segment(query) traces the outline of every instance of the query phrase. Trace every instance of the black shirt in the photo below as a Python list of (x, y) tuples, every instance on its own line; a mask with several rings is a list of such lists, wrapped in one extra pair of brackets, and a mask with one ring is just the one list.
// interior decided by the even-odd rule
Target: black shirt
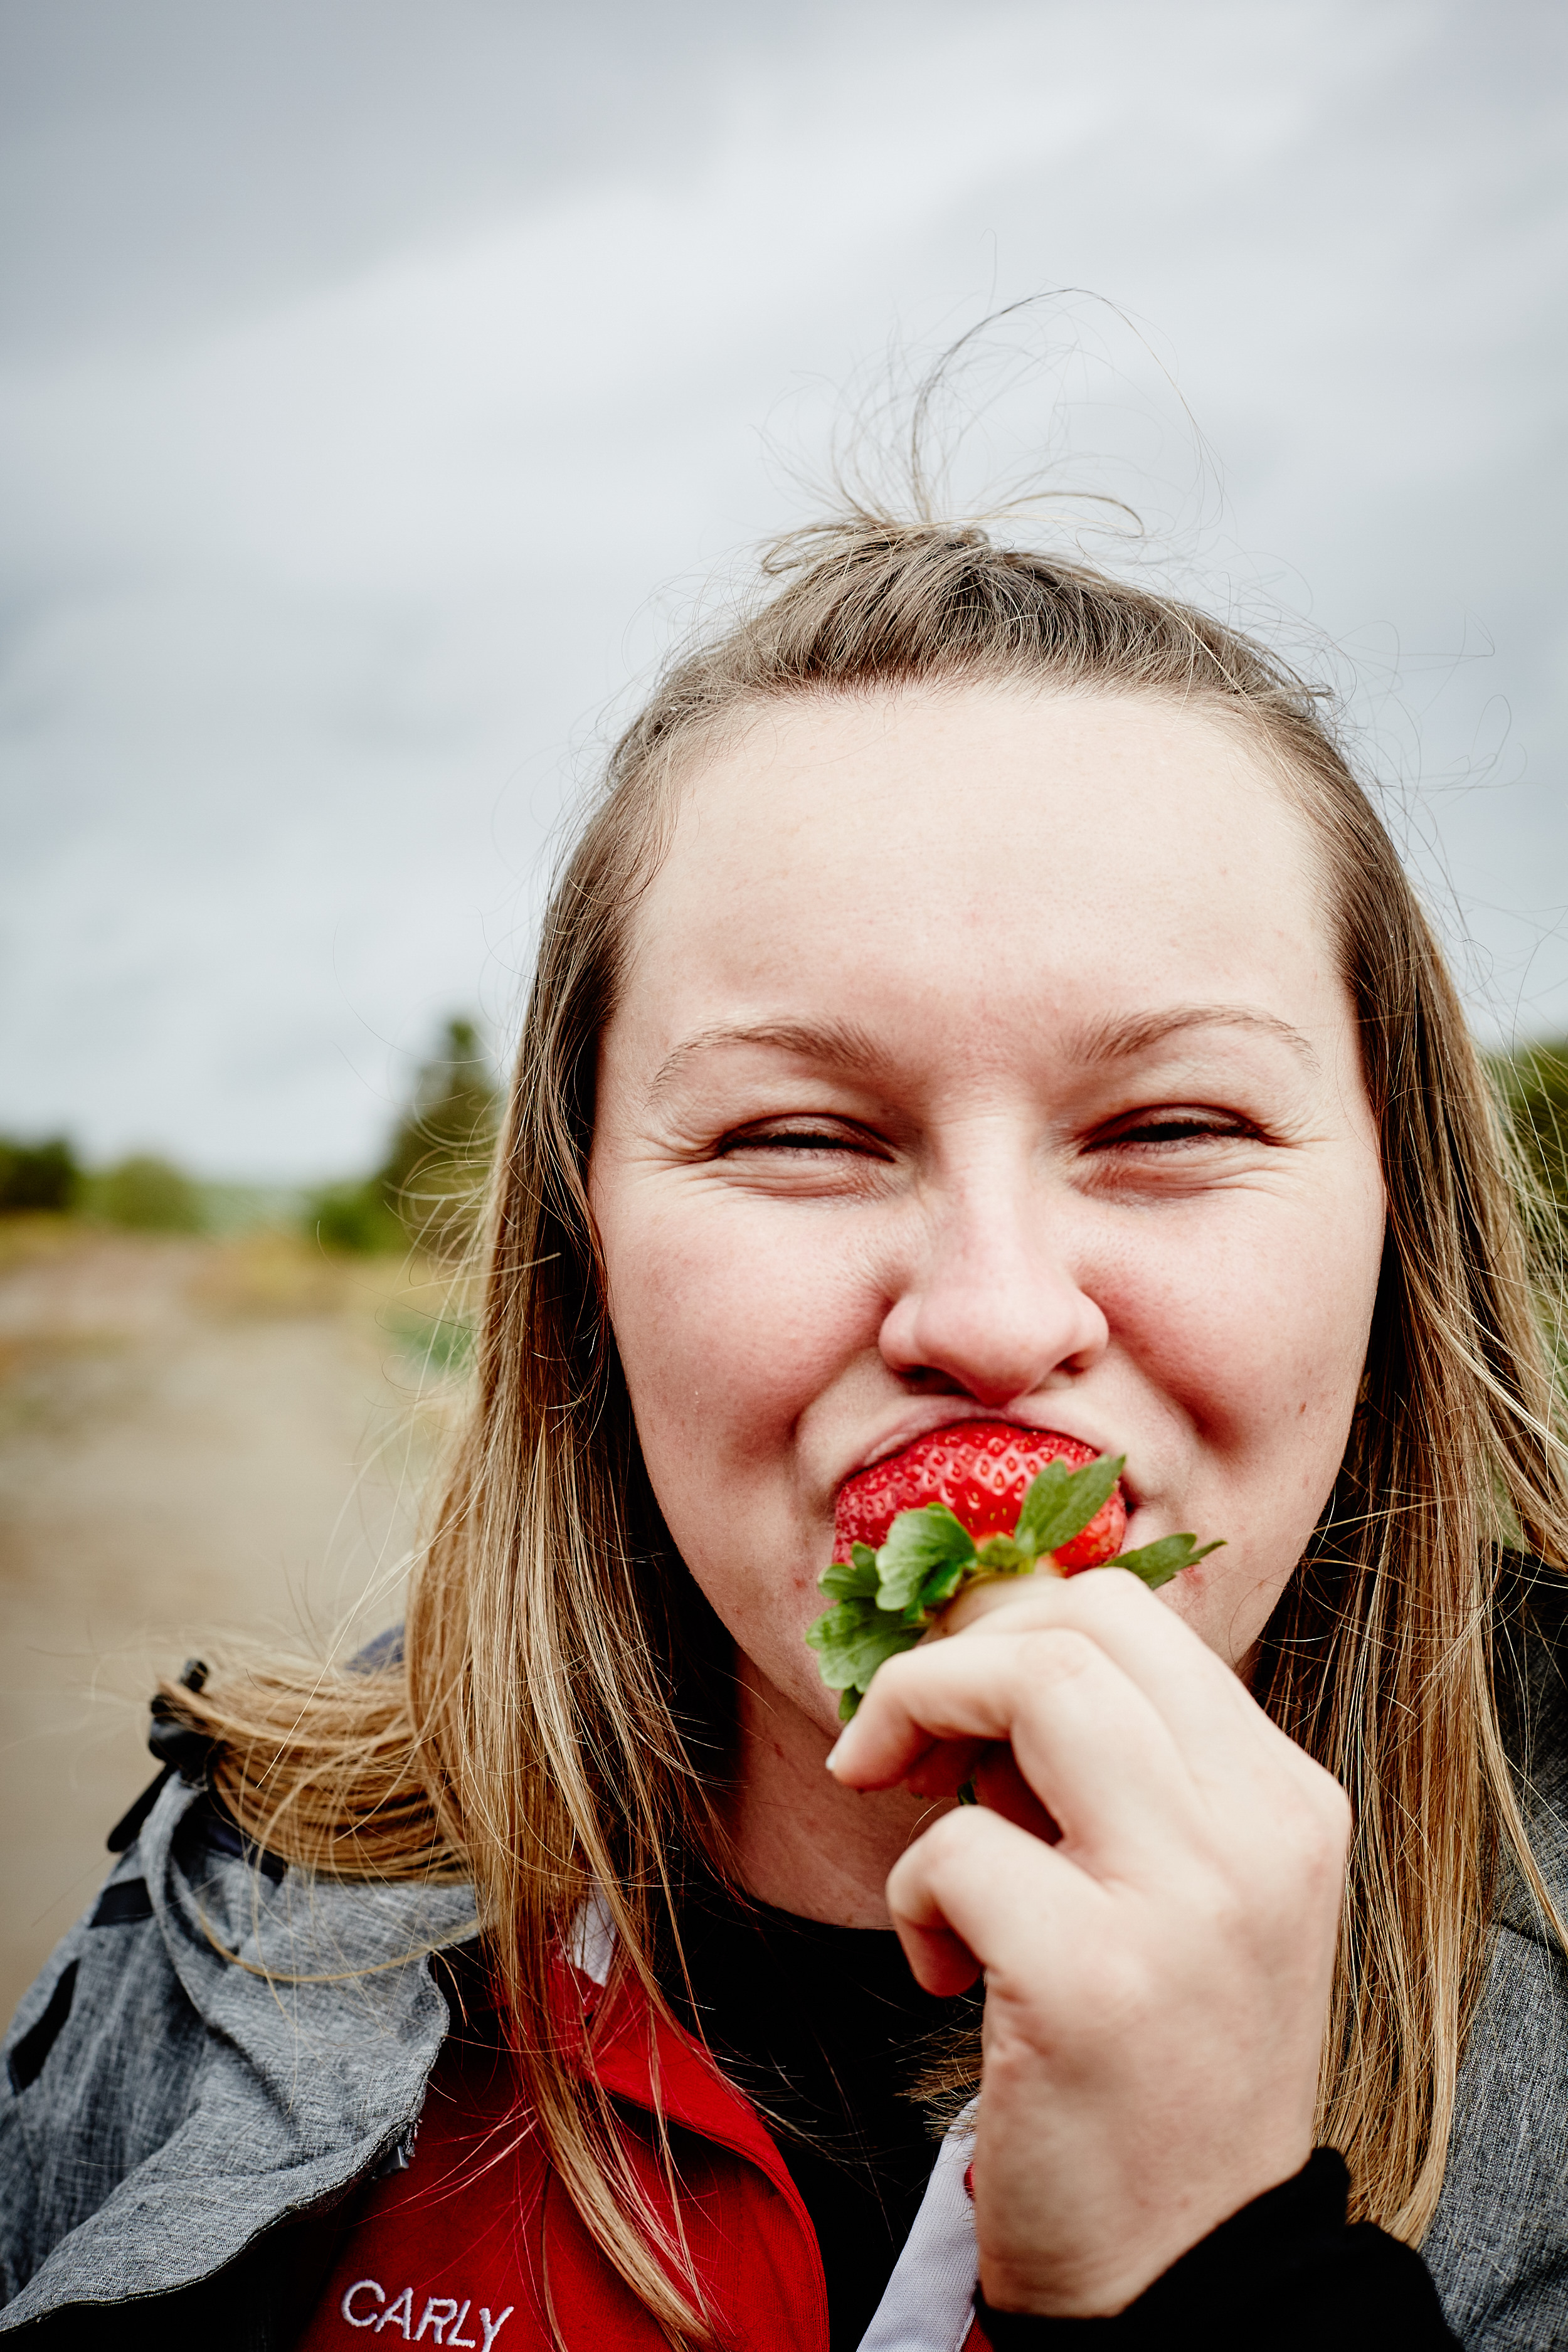
[(911, 2089), (922, 2071), (979, 2025), (981, 1994), (938, 2000), (919, 1988), (892, 1930), (854, 1930), (809, 1921), (758, 1905), (743, 1907), (713, 1891), (686, 1905), (680, 1922), (691, 1993), (666, 1969), (667, 1991), (686, 2023), (700, 2030), (726, 2073), (759, 2110), (780, 2150), (816, 2229), (826, 2278), (833, 2352), (854, 2352), (877, 2308), (925, 2191), (941, 2133)]

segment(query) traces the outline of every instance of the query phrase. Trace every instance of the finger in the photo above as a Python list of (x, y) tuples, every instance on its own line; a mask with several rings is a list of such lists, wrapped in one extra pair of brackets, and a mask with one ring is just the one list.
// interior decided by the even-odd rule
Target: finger
[[(1005, 1613), (1004, 1624), (990, 1623), (985, 1630), (995, 1633), (1072, 1623), (1087, 1614), (1090, 1623), (1113, 1655), (1131, 1645), (1115, 1638), (1120, 1613), (1128, 1613), (1124, 1596), (1119, 1612), (1117, 1599), (1101, 1593), (1088, 1610), (1061, 1604), (1068, 1580), (1052, 1569), (1024, 1577), (989, 1577), (967, 1588), (940, 1612), (925, 1639), (925, 1646), (971, 1631), (982, 1621)], [(914, 1793), (935, 1798), (950, 1794), (973, 1774), (984, 1750), (976, 1741), (934, 1742), (906, 1773), (907, 1784)], [(1111, 1583), (1132, 1588), (1131, 1663), (1137, 1664), (1137, 1637), (1152, 1597), (1139, 1581), (1119, 1575)], [(1173, 1622), (1170, 1612), (1156, 1605), (1158, 1617), (1152, 1630), (1155, 1643)], [(1154, 1673), (1134, 1675), (1142, 1687), (1169, 1679), (1158, 1674), (1158, 1660), (1147, 1661)], [(1205, 1673), (1205, 1714), (1212, 1708), (1213, 1694)], [(1190, 1651), (1196, 1638), (1188, 1634), (1185, 1646)]]
[[(1195, 1773), (1231, 1783), (1243, 1759), (1254, 1759), (1263, 1717), (1237, 1675), (1173, 1612), (1128, 1571), (1104, 1570), (1066, 1579), (1042, 1574), (1022, 1580), (1002, 1605), (993, 1601), (982, 1628), (965, 1623), (963, 1595), (947, 1615), (955, 1640), (1031, 1629), (1070, 1628), (1095, 1641), (1153, 1704), (1169, 1726)], [(982, 1596), (1001, 1587), (980, 1588)]]
[(1062, 1828), (1042, 1804), (1022, 1774), (1010, 1748), (995, 1747), (985, 1749), (971, 1778), (977, 1802), (1047, 1843), (1060, 1843)]
[(1163, 1869), (1160, 1855), (1173, 1858), (1192, 1829), (1197, 1807), (1193, 1783), (1171, 1732), (1151, 1702), (1093, 1642), (1068, 1628), (1000, 1635), (975, 1634), (906, 1654), (880, 1668), (870, 1693), (829, 1762), (842, 1785), (876, 1789), (898, 1784), (933, 1740), (984, 1739), (1009, 1743), (1026, 1783), (1067, 1836), (1125, 1868)]
[(948, 1814), (910, 1847), (889, 1876), (886, 1892), (889, 1913), (912, 1970), (928, 1991), (963, 1990), (983, 1969), (989, 1986), (1005, 1987), (1041, 1979), (1052, 1986), (1057, 2000), (1071, 2008), (1071, 1985), (1089, 1958), (1110, 1916), (1110, 1899), (1087, 1874), (1052, 1847), (987, 1809), (973, 1808)]
[(940, 1998), (952, 1998), (968, 1990), (983, 1973), (982, 1963), (962, 1938), (946, 1929), (915, 1925), (907, 1921), (895, 1921), (902, 1948), (912, 1973), (924, 1990)]
[(1019, 1770), (1009, 1746), (973, 1741), (957, 1741), (935, 1743), (906, 1776), (905, 1784), (913, 1794), (937, 1801), (952, 1797), (972, 1783), (974, 1801), (987, 1806), (1032, 1833), (1054, 1843), (1060, 1839), (1060, 1827), (1042, 1807)]
[(932, 1642), (968, 1630), (985, 1617), (1002, 1610), (1015, 1609), (1047, 1584), (1060, 1585), (1067, 1580), (1055, 1570), (1037, 1569), (1027, 1574), (984, 1577), (963, 1588), (956, 1596), (939, 1610), (925, 1638)]
[(991, 1744), (977, 1740), (934, 1741), (905, 1774), (905, 1783), (914, 1795), (937, 1800), (952, 1796), (976, 1774), (984, 1760), (994, 1751)]

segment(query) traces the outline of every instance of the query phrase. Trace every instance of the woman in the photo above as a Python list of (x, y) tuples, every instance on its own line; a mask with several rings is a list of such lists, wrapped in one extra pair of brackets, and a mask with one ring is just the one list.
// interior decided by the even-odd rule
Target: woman
[[(1551, 1387), (1503, 1141), (1451, 986), (1394, 854), (1306, 690), (1254, 645), (1177, 603), (965, 530), (856, 514), (774, 551), (771, 595), (671, 669), (620, 746), (550, 908), (493, 1192), (475, 1402), (409, 1608), (405, 1654), (341, 1674), (278, 1665), (165, 1687), (153, 1744), (170, 1764), (94, 1916), (57, 1953), (12, 2030), (6, 2325), (83, 2341), (144, 2318), (257, 2343), (649, 2344), (938, 2346), (1160, 2341), (1551, 2344), (1568, 2327), (1568, 2247), (1555, 2194), (1563, 2156), (1555, 1634), (1565, 1515)], [(1225, 1544), (1156, 1596), (1120, 1572), (979, 1588), (931, 1642), (883, 1667), (847, 1731), (805, 1643), (845, 1481), (932, 1432), (1000, 1422), (1123, 1455), (1133, 1544), (1186, 1528)]]

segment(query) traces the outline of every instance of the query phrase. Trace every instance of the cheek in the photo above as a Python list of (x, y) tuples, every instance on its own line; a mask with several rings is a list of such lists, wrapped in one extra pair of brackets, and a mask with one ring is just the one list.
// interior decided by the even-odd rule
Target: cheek
[(821, 1233), (804, 1246), (798, 1225), (725, 1211), (746, 1205), (693, 1200), (600, 1217), (612, 1319), (648, 1477), (674, 1545), (736, 1644), (811, 1713), (824, 1702), (801, 1634), (823, 1605), (815, 1582), (827, 1554), (801, 1465), (798, 1439), (803, 1420), (878, 1332), (878, 1299), (847, 1262), (839, 1236)]
[(1382, 1191), (1311, 1214), (1271, 1215), (1279, 1205), (1262, 1200), (1163, 1266), (1140, 1286), (1129, 1284), (1129, 1319), (1140, 1322), (1132, 1350), (1176, 1420), (1175, 1456), (1187, 1464), (1181, 1523), (1226, 1545), (1162, 1596), (1216, 1653), (1238, 1667), (1255, 1643), (1310, 1538), (1339, 1472), (1363, 1363), (1381, 1260)]
[(1337, 1468), (1364, 1355), (1381, 1257), (1382, 1201), (1356, 1188), (1350, 1197), (1301, 1204), (1261, 1195), (1230, 1202), (1211, 1221), (1198, 1220), (1176, 1237), (1177, 1248), (1151, 1248), (1127, 1274), (1117, 1319), (1145, 1374), (1178, 1413), (1215, 1475), (1236, 1477), (1243, 1489), (1232, 1499), (1250, 1521), (1317, 1514)]
[(695, 1567), (710, 1517), (723, 1516), (732, 1534), (737, 1510), (763, 1511), (776, 1531), (799, 1421), (848, 1359), (876, 1339), (877, 1303), (826, 1220), (755, 1213), (760, 1204), (701, 1196), (696, 1186), (686, 1201), (638, 1203), (634, 1194), (601, 1219), (612, 1320), (650, 1477), (679, 1547)]

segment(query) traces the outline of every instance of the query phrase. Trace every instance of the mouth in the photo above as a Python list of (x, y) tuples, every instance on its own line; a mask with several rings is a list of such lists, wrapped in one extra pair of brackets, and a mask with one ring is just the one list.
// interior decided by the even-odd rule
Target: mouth
[[(838, 1492), (835, 1518), (834, 1559), (847, 1562), (857, 1543), (879, 1549), (898, 1513), (941, 1503), (952, 1511), (977, 1541), (1013, 1530), (1029, 1483), (1048, 1462), (1058, 1459), (1072, 1470), (1096, 1458), (1102, 1449), (1060, 1432), (992, 1419), (959, 1421), (923, 1433), (881, 1455), (849, 1477)], [(1068, 1573), (1112, 1557), (1121, 1548), (1133, 1500), (1121, 1482), (1093, 1520), (1058, 1557)]]

